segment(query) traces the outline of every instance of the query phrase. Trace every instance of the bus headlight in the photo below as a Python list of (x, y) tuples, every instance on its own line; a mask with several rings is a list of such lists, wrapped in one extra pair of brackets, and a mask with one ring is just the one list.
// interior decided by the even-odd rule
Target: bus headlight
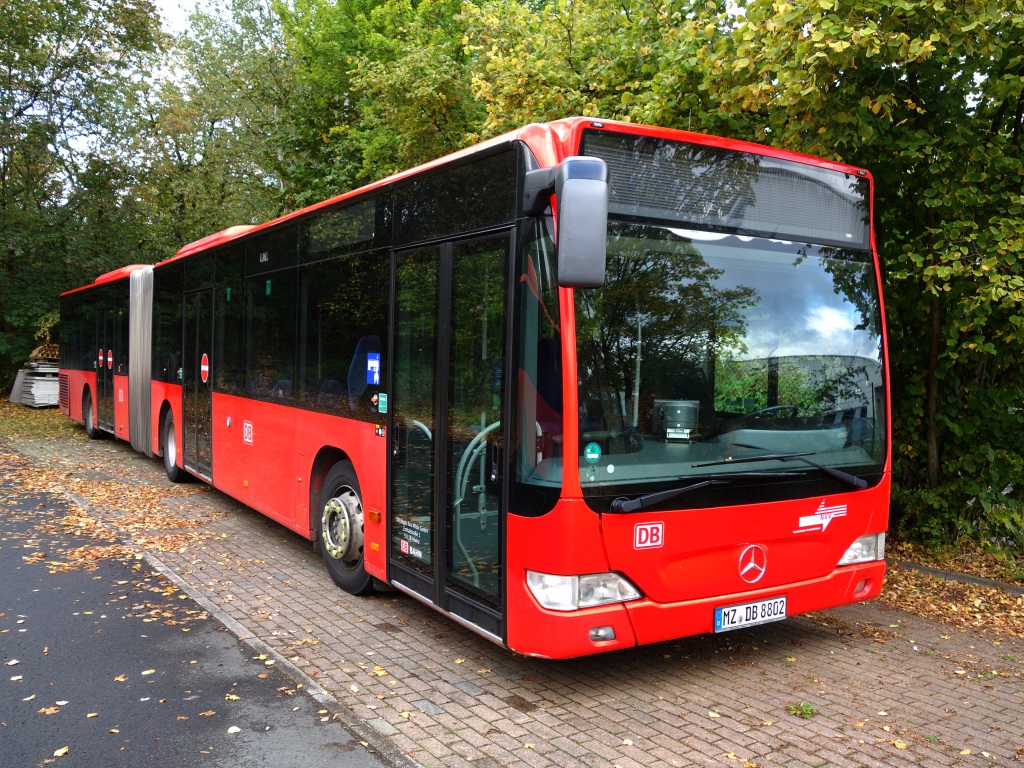
[(838, 566), (842, 566), (879, 560), (885, 559), (885, 542), (886, 534), (884, 533), (874, 534), (861, 537), (854, 542), (839, 561)]
[(533, 595), (543, 607), (551, 610), (568, 611), (637, 599), (641, 596), (636, 587), (623, 577), (613, 572), (575, 576), (563, 576), (527, 571), (527, 583)]

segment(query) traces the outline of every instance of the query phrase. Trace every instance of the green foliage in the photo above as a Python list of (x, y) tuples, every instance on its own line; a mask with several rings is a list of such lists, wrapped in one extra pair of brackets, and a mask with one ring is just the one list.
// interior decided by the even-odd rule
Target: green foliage
[(130, 215), (118, 185), (123, 169), (103, 159), (97, 147), (118, 128), (119, 115), (151, 63), (160, 40), (152, 5), (126, 0), (27, 1), (4, 4), (0, 41), (0, 384), (6, 385), (35, 345), (34, 335), (44, 317), (55, 309), (59, 292), (133, 259), (136, 239), (126, 224)]
[(809, 703), (805, 701), (801, 701), (786, 706), (786, 712), (792, 715), (804, 719), (810, 719), (819, 714), (819, 710)]

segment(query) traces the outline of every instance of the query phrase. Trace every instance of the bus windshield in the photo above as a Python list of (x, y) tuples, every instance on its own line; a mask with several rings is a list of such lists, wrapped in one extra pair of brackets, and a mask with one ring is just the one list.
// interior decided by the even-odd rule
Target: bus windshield
[[(607, 275), (603, 288), (575, 291), (579, 388), (579, 470), (585, 497), (635, 495), (713, 477), (744, 483), (792, 482), (794, 476), (819, 475), (815, 463), (876, 482), (885, 459), (885, 398), (879, 297), (870, 252), (769, 238), (683, 229), (651, 222), (613, 221), (609, 224)], [(791, 460), (799, 453), (809, 462)], [(757, 455), (776, 458), (752, 461)]]

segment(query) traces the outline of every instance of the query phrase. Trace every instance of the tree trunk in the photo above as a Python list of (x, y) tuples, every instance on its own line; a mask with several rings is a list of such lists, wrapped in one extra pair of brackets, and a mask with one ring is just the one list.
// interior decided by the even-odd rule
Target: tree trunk
[(926, 381), (926, 411), (925, 415), (927, 454), (927, 471), (929, 487), (935, 489), (939, 483), (939, 454), (936, 417), (938, 406), (938, 398), (939, 380), (938, 376), (941, 327), (940, 297), (933, 293), (930, 304), (930, 339), (927, 376)]

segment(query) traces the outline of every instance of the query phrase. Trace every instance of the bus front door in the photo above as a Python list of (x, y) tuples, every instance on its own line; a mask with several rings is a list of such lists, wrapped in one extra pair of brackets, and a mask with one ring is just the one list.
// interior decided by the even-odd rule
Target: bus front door
[(213, 310), (214, 290), (208, 289), (186, 294), (184, 300), (183, 377), (182, 383), (183, 403), (183, 463), (186, 468), (207, 480), (212, 482), (212, 401), (213, 367), (212, 350), (214, 314)]
[(502, 642), (504, 561), (502, 503), (504, 426), (507, 283), (510, 236), (506, 234), (397, 254), (393, 341), (390, 473), (390, 577), (393, 583)]

